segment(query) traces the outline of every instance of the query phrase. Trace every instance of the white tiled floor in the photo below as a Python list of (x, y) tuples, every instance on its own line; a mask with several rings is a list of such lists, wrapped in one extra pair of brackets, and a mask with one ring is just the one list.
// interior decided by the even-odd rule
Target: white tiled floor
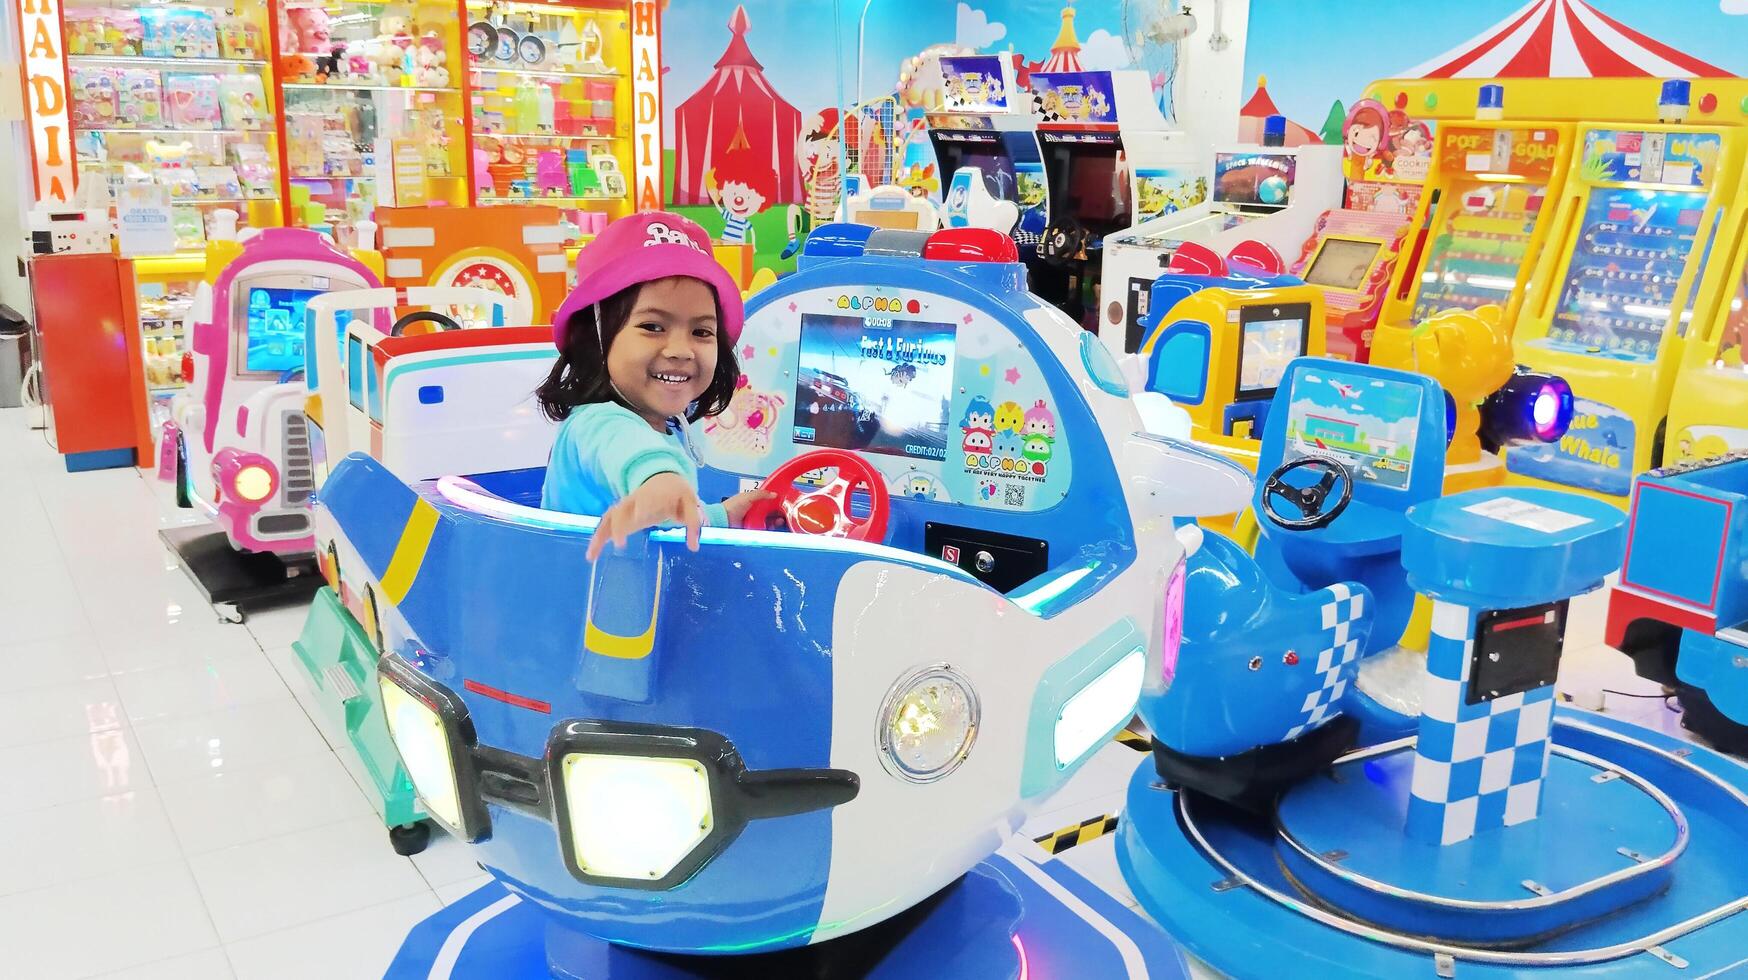
[(128, 469), (70, 475), (18, 410), (0, 410), (0, 887), (0, 976), (34, 980), (83, 977), (178, 980), (218, 978), (378, 978), (411, 925), (486, 881), (461, 848), (441, 836), (415, 861), (395, 856), (369, 801), (323, 734), (300, 700), (303, 682), (290, 648), (305, 620), (302, 608), (261, 613), (242, 626), (222, 625), (157, 540), (158, 529), (188, 520), (145, 475)]
[[(368, 798), (350, 771), (345, 743), (311, 704), (291, 646), (305, 619), (301, 607), (254, 614), (245, 626), (222, 625), (158, 542), (156, 531), (188, 520), (149, 475), (126, 469), (70, 475), (18, 410), (0, 410), (0, 841), (0, 976), (47, 980), (82, 977), (178, 980), (217, 978), (377, 978), (411, 925), (487, 881), (462, 848), (439, 834), (426, 852), (410, 860), (394, 856)], [(1577, 602), (1561, 687), (1635, 721), (1681, 734), (1677, 716), (1657, 698), (1638, 699), (1600, 692), (1656, 693), (1621, 656), (1600, 646), (1601, 597)], [(1106, 748), (1024, 829), (1037, 834), (1121, 809), (1123, 789), (1141, 756), (1116, 744)], [(1132, 906), (1108, 837), (1066, 852), (1064, 860)]]

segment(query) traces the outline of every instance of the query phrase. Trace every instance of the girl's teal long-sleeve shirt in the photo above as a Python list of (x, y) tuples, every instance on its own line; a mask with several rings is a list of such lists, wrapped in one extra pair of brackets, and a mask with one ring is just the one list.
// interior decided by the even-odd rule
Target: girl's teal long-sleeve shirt
[[(545, 476), (542, 497), (542, 508), (597, 517), (648, 479), (660, 473), (678, 473), (696, 488), (698, 470), (680, 435), (672, 429), (659, 433), (633, 411), (611, 401), (577, 407), (560, 425)], [(722, 504), (704, 505), (704, 524), (716, 527), (730, 526)]]

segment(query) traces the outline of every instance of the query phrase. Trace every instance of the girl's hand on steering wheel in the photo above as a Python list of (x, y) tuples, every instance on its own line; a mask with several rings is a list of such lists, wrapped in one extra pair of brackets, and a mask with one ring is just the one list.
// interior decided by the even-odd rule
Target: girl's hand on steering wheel
[(753, 504), (762, 501), (775, 499), (777, 495), (771, 491), (754, 489), (736, 494), (722, 502), (732, 526), (739, 528), (745, 528), (744, 517)]
[(686, 527), (686, 542), (689, 550), (698, 551), (703, 516), (702, 507), (695, 488), (681, 475), (669, 472), (656, 474), (608, 509), (599, 522), (587, 552), (587, 559), (594, 562), (610, 540), (616, 549), (622, 549), (630, 535), (655, 527), (676, 524)]

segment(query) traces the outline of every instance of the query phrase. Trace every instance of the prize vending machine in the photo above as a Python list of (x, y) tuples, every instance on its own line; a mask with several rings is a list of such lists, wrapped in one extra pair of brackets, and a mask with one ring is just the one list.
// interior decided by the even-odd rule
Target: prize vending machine
[(608, 221), (660, 203), (660, 73), (655, 48), (659, 5), (618, 0), (556, 0), (536, 3), (466, 0), (466, 71), (470, 97), (468, 118), (472, 201), (478, 205), (542, 203), (568, 210), (583, 233), (597, 233)]
[(1554, 206), (1565, 184), (1573, 140), (1571, 123), (1477, 120), (1444, 122), (1437, 134), (1433, 168), (1379, 322), (1388, 327), (1412, 327), (1445, 310), (1499, 306), (1507, 329), (1515, 322), (1529, 279), (1553, 224)]
[(1170, 129), (1154, 101), (1145, 71), (1033, 72), (1029, 81), (1039, 117), (1038, 125), (1050, 216), (1028, 266), (1032, 292), (1059, 308), (1088, 329), (1098, 329), (1098, 287), (1102, 274), (1105, 238), (1134, 225), (1144, 193), (1142, 173), (1189, 171), (1199, 163), (1184, 133)]
[[(1041, 181), (1042, 162), (1030, 96), (1018, 86), (1012, 62), (1003, 56), (941, 57), (940, 62), (945, 85), (943, 109), (926, 114), (927, 129), (946, 191), (944, 208), (949, 226), (1009, 224), (995, 229), (1029, 239), (1034, 245), (1047, 220), (1047, 192)], [(975, 172), (977, 180), (959, 181), (960, 171)], [(999, 215), (1002, 220), (991, 222), (989, 215)]]
[(376, 207), (466, 203), (460, 15), (455, 0), (278, 0), (276, 36), (280, 101), (285, 107), (284, 185), (290, 225), (334, 232), (341, 244), (372, 248), (374, 242), (355, 242), (348, 237), (357, 221), (374, 222)]
[[(1730, 197), (1739, 177), (1742, 135), (1736, 128), (1665, 124), (1627, 126), (1581, 122), (1577, 150), (1555, 220), (1558, 231), (1543, 254), (1524, 312), (1518, 318), (1515, 343), (1518, 362), (1567, 378), (1577, 401), (1571, 431), (1557, 443), (1511, 447), (1505, 456), (1511, 482), (1550, 485), (1591, 493), (1625, 506), (1633, 475), (1658, 464), (1666, 439), (1666, 419), (1688, 329), (1694, 322), (1705, 268), (1714, 248), (1724, 263), (1734, 242), (1718, 242), (1719, 232), (1737, 228), (1746, 201)], [(1686, 82), (1667, 85), (1665, 97), (1685, 106)]]

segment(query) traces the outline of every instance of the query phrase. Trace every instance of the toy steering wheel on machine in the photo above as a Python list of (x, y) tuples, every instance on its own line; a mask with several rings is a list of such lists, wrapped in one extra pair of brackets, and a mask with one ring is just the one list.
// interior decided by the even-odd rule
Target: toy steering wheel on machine
[[(743, 517), (742, 526), (748, 529), (777, 530), (841, 537), (860, 541), (885, 542), (890, 498), (883, 478), (863, 457), (851, 452), (833, 449), (821, 449), (798, 455), (780, 466), (761, 482), (760, 488), (777, 494), (774, 499), (755, 502)], [(807, 472), (828, 467), (837, 469), (837, 477), (823, 488), (809, 492), (795, 486), (795, 480)], [(850, 515), (851, 492), (858, 487), (865, 487), (870, 495), (870, 514), (859, 521)]]
[[(1353, 470), (1339, 460), (1327, 456), (1307, 455), (1285, 463), (1275, 469), (1267, 478), (1261, 498), (1262, 509), (1271, 523), (1286, 530), (1310, 530), (1325, 527), (1345, 510), (1352, 498), (1354, 482)], [(1302, 488), (1286, 483), (1283, 478), (1288, 473), (1302, 468), (1320, 471), (1322, 475), (1318, 482)], [(1274, 500), (1276, 496), (1292, 503), (1301, 515), (1297, 518), (1283, 517), (1275, 508)], [(1333, 506), (1325, 507), (1338, 478), (1342, 485)]]
[[(444, 314), (433, 311), (415, 311), (398, 318), (391, 327), (390, 336), (396, 337), (407, 336), (417, 336), (436, 332), (462, 329), (460, 324), (454, 319)], [(419, 324), (430, 324), (433, 326), (422, 328), (414, 328)]]
[(1082, 257), (1092, 237), (1087, 229), (1072, 218), (1062, 218), (1049, 224), (1042, 233), (1037, 249), (1038, 255), (1050, 264), (1063, 265)]

